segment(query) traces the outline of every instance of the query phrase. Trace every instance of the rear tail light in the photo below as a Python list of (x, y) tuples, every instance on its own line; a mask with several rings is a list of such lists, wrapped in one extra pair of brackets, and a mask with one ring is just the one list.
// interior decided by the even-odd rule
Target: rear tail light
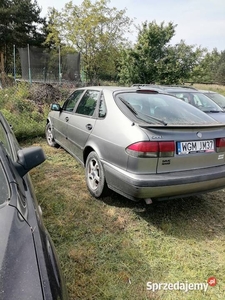
[(225, 152), (225, 138), (217, 138), (216, 141), (216, 151), (219, 152)]
[(162, 141), (158, 142), (156, 141), (145, 141), (143, 142), (139, 142), (132, 144), (126, 148), (126, 152), (130, 155), (137, 157), (170, 157), (174, 156), (175, 148), (175, 142), (173, 141)]

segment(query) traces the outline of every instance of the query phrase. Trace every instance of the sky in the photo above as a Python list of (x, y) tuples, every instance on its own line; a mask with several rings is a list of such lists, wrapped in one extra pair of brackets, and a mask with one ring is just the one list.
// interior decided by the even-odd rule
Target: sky
[[(180, 42), (182, 39), (188, 45), (200, 46), (207, 49), (210, 53), (215, 47), (219, 51), (225, 51), (225, 0), (111, 0), (107, 6), (115, 7), (119, 10), (126, 9), (126, 16), (134, 20), (135, 25), (140, 25), (147, 20), (148, 23), (155, 21), (159, 26), (163, 21), (166, 26), (170, 22), (176, 25), (174, 38), (169, 43), (173, 45)], [(38, 5), (42, 10), (41, 17), (47, 17), (47, 12), (49, 7), (53, 7), (60, 11), (66, 6), (64, 5), (70, 1), (68, 0), (37, 0)], [(137, 31), (134, 31), (132, 35), (127, 37), (133, 42), (136, 43)], [(72, 3), (78, 6), (84, 1), (80, 0), (72, 0)], [(92, 0), (92, 4), (97, 1)]]

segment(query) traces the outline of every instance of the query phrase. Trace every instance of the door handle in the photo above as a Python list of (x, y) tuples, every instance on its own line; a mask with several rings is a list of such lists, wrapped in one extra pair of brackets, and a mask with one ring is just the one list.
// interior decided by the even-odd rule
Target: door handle
[(87, 124), (86, 127), (88, 130), (92, 130), (92, 125), (91, 124)]
[(65, 117), (65, 121), (68, 122), (69, 121), (69, 117)]

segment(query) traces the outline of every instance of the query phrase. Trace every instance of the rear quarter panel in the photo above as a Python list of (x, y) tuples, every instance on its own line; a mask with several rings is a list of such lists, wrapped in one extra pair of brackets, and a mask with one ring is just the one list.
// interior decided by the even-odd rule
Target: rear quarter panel
[(125, 170), (127, 169), (128, 165), (128, 156), (126, 152), (126, 148), (131, 144), (140, 141), (149, 140), (149, 138), (142, 128), (135, 124), (124, 115), (120, 110), (116, 104), (110, 92), (106, 91), (104, 96), (105, 96), (107, 108), (107, 113), (105, 119), (98, 119), (86, 145), (86, 146), (90, 146), (96, 151), (100, 158), (104, 161), (120, 167)]

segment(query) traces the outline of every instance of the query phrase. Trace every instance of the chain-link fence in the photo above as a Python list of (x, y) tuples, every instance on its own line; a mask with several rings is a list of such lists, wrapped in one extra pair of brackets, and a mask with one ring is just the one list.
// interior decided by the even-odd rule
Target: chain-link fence
[(34, 47), (28, 47), (26, 48), (18, 48), (19, 51), (21, 62), (22, 79), (31, 82), (35, 81), (36, 82), (60, 83), (65, 82), (80, 82), (80, 53), (71, 54), (67, 53), (63, 55), (61, 54), (59, 49), (58, 53), (51, 54), (48, 50), (40, 48)]
[(80, 71), (80, 53), (65, 53), (64, 50), (62, 54), (59, 47), (57, 51), (55, 51), (45, 48), (31, 47), (29, 45), (25, 48), (19, 48), (17, 49), (14, 45), (13, 54), (7, 58), (2, 56), (4, 55), (1, 52), (0, 67), (0, 88), (4, 86), (8, 86), (14, 81), (27, 81), (30, 83), (36, 82), (41, 83), (47, 83), (60, 84), (64, 83), (75, 84), (80, 84), (81, 80)]

